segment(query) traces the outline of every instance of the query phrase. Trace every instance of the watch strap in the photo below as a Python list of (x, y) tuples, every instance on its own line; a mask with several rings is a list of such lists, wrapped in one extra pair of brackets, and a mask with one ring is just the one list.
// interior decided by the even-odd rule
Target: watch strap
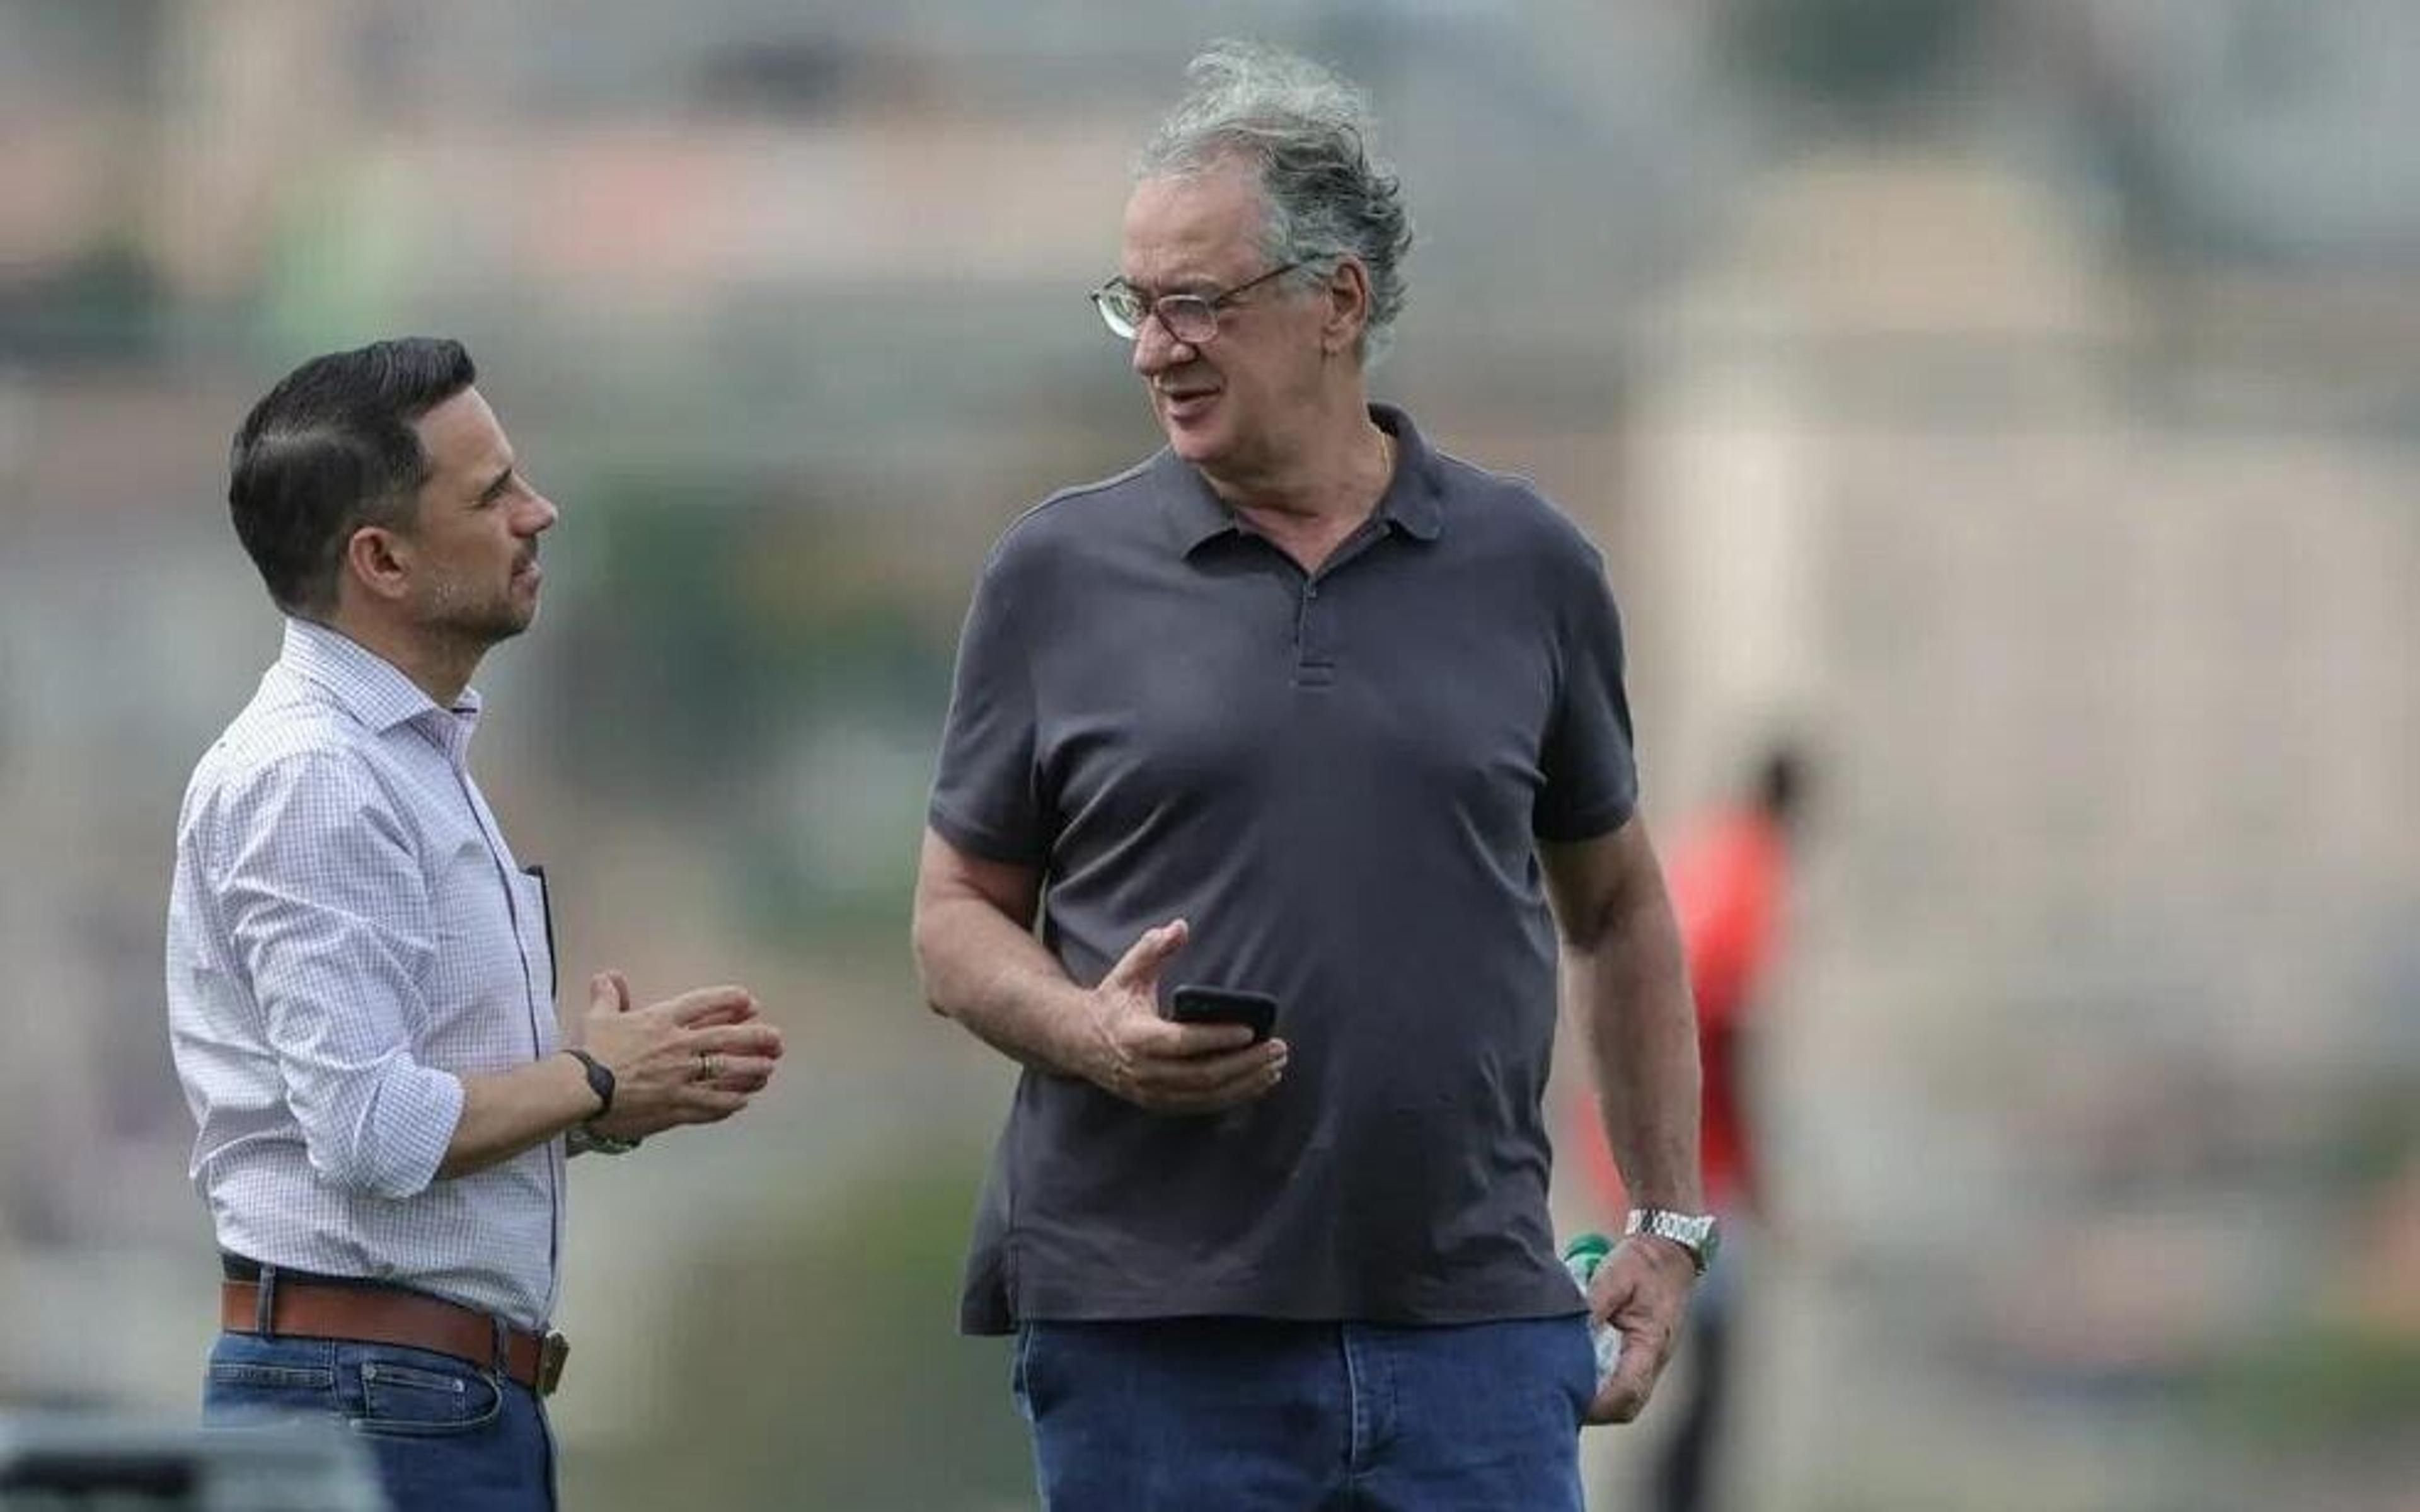
[(573, 1057), (582, 1065), (589, 1088), (599, 1100), (599, 1106), (590, 1119), (604, 1118), (612, 1111), (616, 1087), (614, 1073), (596, 1057), (583, 1050), (566, 1046), (564, 1053)]
[(1696, 1273), (1702, 1276), (1710, 1268), (1718, 1241), (1718, 1223), (1713, 1215), (1683, 1213), (1669, 1209), (1641, 1208), (1631, 1211), (1624, 1230), (1625, 1236), (1652, 1235), (1680, 1246), (1690, 1257)]
[(564, 1052), (581, 1063), (591, 1089), (599, 1099), (600, 1106), (591, 1117), (566, 1132), (567, 1152), (618, 1155), (636, 1149), (642, 1142), (640, 1138), (622, 1138), (601, 1133), (594, 1127), (596, 1120), (606, 1116), (612, 1109), (617, 1083), (612, 1071), (593, 1056), (579, 1048), (565, 1047)]

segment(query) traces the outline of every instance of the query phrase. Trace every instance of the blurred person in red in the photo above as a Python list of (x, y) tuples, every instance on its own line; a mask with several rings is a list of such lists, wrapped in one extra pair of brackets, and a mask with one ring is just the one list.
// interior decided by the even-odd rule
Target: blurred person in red
[(175, 1062), (198, 1131), (191, 1165), (222, 1250), (222, 1330), (210, 1352), (202, 1416), (214, 1428), (282, 1414), (339, 1418), (362, 1434), (396, 1512), (544, 1512), (553, 1506), (554, 1445), (544, 1408), (565, 1357), (550, 1323), (559, 1292), (566, 1155), (628, 1151), (645, 1134), (729, 1119), (769, 1083), (782, 1041), (743, 987), (706, 987), (635, 1011), (618, 972), (593, 978), (587, 1013), (559, 1026), (544, 873), (517, 861), (468, 766), (482, 702), (469, 681), (487, 651), (530, 626), (540, 600), (539, 543), (558, 511), (527, 479), (459, 343), (413, 337), (312, 359), (256, 405), (232, 445), (229, 501), (236, 531), (285, 619), (283, 649), (252, 700), (197, 764), (180, 814), (165, 945), (167, 1013)]
[[(1781, 948), (1793, 841), (1804, 814), (1805, 760), (1793, 747), (1776, 744), (1760, 758), (1745, 792), (1711, 811), (1683, 835), (1667, 863), (1697, 1011), (1702, 1076), (1700, 1145), (1704, 1198), (1726, 1227), (1725, 1264), (1711, 1274), (1696, 1299), (1678, 1421), (1653, 1470), (1652, 1505), (1661, 1512), (1699, 1512), (1714, 1504), (1714, 1452), (1732, 1394), (1743, 1276), (1754, 1239), (1744, 1233), (1762, 1216), (1751, 1075), (1755, 1030)], [(1603, 1139), (1591, 1099), (1575, 1099), (1569, 1135), (1583, 1152), (1593, 1189), (1618, 1207), (1623, 1184)]]

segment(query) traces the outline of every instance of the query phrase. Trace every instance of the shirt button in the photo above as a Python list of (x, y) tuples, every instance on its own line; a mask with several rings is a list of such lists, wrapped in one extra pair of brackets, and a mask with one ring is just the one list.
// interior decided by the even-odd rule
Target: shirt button
[(1310, 599), (1316, 599), (1319, 595), (1319, 589), (1314, 585), (1309, 585), (1306, 590), (1306, 597)]

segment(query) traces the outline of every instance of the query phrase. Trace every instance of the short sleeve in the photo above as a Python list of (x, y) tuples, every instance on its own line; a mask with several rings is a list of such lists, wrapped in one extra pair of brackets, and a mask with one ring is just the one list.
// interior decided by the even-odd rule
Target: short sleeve
[(1557, 616), (1559, 681), (1557, 702), (1542, 761), (1544, 779), (1533, 811), (1532, 829), (1540, 840), (1559, 843), (1586, 841), (1619, 829), (1634, 813), (1638, 796), (1632, 722), (1623, 679), (1624, 656), (1618, 607), (1593, 551), (1588, 553), (1585, 570), (1563, 574), (1562, 609)]
[(996, 552), (979, 582), (962, 632), (928, 816), (932, 828), (954, 847), (987, 860), (1040, 867), (1047, 850), (1036, 770), (1037, 734), (1032, 672), (1001, 555)]

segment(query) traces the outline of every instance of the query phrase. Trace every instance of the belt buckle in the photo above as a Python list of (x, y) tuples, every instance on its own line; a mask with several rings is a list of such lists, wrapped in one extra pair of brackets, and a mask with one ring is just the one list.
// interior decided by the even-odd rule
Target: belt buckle
[(557, 1389), (568, 1353), (568, 1342), (561, 1333), (548, 1333), (541, 1341), (535, 1390), (540, 1396), (550, 1396)]

